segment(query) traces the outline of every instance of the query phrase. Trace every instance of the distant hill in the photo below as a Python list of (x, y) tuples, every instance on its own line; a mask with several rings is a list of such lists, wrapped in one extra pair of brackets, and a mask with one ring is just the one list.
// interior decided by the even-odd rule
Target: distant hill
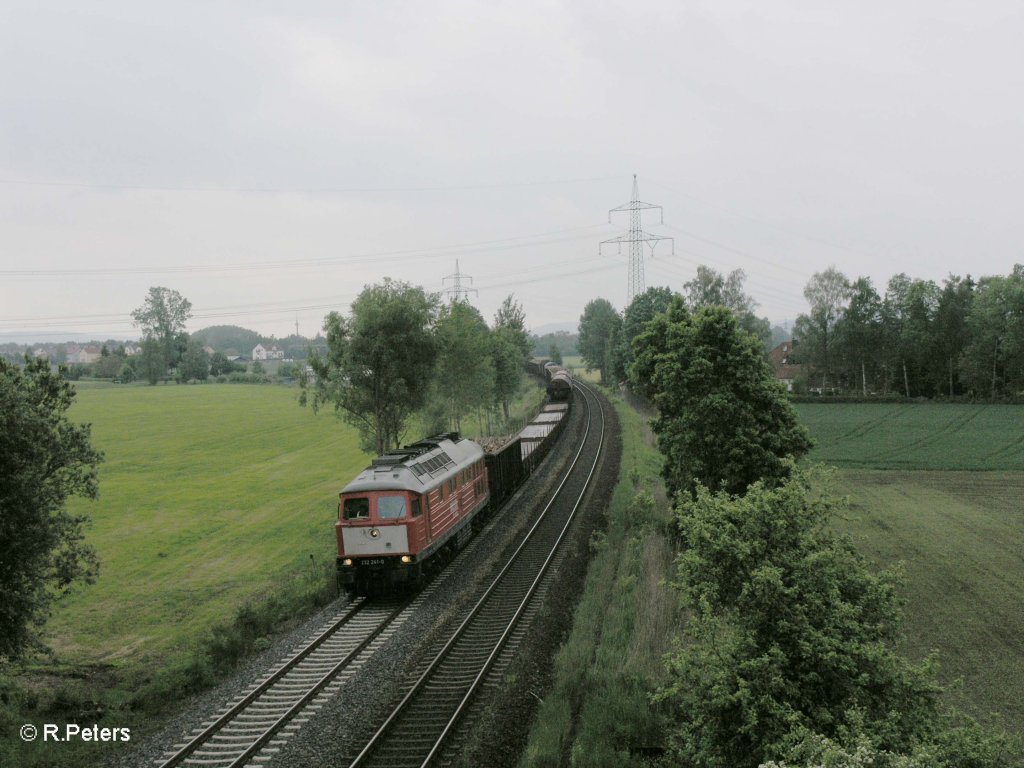
[(319, 335), (315, 340), (293, 334), (281, 339), (263, 336), (254, 331), (234, 325), (204, 327), (190, 335), (218, 352), (250, 356), (254, 347), (261, 343), (265, 346), (276, 345), (284, 350), (286, 359), (302, 360), (307, 357), (310, 346), (320, 349), (325, 349), (324, 340)]
[(262, 337), (257, 332), (234, 325), (222, 325), (204, 328), (191, 334), (194, 338), (217, 351), (226, 353), (230, 351), (247, 356), (251, 354), (254, 347), (262, 341)]

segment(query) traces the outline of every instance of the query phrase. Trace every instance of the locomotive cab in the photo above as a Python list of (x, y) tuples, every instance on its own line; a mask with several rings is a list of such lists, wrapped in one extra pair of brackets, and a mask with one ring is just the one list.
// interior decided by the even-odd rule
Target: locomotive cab
[(483, 452), (477, 444), (451, 433), (427, 439), (379, 457), (340, 492), (336, 535), (338, 551), (337, 565), (339, 582), (351, 593), (370, 594), (398, 585), (418, 583), (423, 575), (423, 567), (438, 555), (459, 547), (468, 539), (472, 518), (487, 502), (489, 495), (484, 471)]

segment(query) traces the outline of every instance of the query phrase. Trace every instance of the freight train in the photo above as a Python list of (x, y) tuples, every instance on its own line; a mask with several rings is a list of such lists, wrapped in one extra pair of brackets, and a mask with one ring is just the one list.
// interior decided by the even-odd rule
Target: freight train
[(566, 422), (564, 409), (559, 423), (554, 425), (538, 447), (535, 442), (525, 452), (518, 437), (494, 453), (485, 453), (481, 446), (455, 432), (436, 435), (379, 456), (340, 492), (336, 527), (338, 580), (350, 594), (375, 595), (403, 588), (415, 588), (463, 547), (488, 514), (510, 496), (534, 466), (543, 458)]

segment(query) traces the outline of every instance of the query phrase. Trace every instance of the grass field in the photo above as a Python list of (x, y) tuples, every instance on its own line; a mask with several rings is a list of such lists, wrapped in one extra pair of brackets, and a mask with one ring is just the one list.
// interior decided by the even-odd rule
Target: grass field
[(354, 431), (329, 413), (315, 414), (298, 406), (295, 389), (273, 386), (171, 386), (80, 389), (71, 418), (93, 423), (93, 443), (107, 455), (100, 469), (100, 499), (93, 503), (75, 500), (71, 508), (87, 510), (94, 522), (86, 537), (98, 550), (102, 571), (95, 585), (81, 588), (58, 608), (47, 627), (47, 639), (62, 658), (72, 663), (139, 664), (188, 652), (188, 641), (216, 622), (231, 616), (243, 602), (259, 597), (283, 579), (309, 575), (312, 557), (318, 566), (331, 559), (336, 490), (367, 463)]
[[(0, 765), (92, 764), (97, 755), (90, 746), (58, 753), (41, 744), (27, 745), (6, 738), (21, 722), (71, 720), (84, 707), (101, 709), (138, 735), (148, 727), (147, 709), (159, 710), (210, 678), (202, 666), (213, 641), (226, 650), (227, 664), (254, 644), (241, 642), (231, 628), (243, 606), (253, 606), (241, 631), (268, 632), (292, 611), (310, 607), (306, 598), (333, 578), (337, 491), (368, 463), (355, 430), (326, 410), (317, 414), (297, 404), (298, 389), (273, 385), (196, 385), (126, 386), (81, 382), (70, 418), (92, 424), (92, 444), (106, 455), (99, 469), (99, 500), (72, 499), (68, 507), (92, 516), (85, 539), (96, 548), (102, 568), (95, 584), (81, 586), (55, 606), (43, 637), (54, 652), (15, 670), (13, 677), (0, 680)], [(540, 390), (525, 380), (514, 410), (517, 418), (538, 404)], [(412, 425), (409, 440), (419, 437), (419, 425)]]
[(916, 404), (797, 404), (798, 413), (817, 443), (809, 458), (838, 466), (841, 490), (850, 496), (851, 509), (839, 526), (853, 537), (859, 548), (881, 566), (902, 562), (905, 570), (905, 652), (916, 661), (938, 650), (942, 681), (954, 684), (949, 700), (980, 720), (1005, 727), (1010, 733), (1024, 733), (1024, 406)]
[(852, 468), (952, 470), (1024, 470), (1024, 407), (1011, 405), (910, 403), (890, 404), (837, 403), (833, 404), (801, 403), (796, 406), (802, 422), (807, 425), (817, 443), (810, 456), (811, 460)]

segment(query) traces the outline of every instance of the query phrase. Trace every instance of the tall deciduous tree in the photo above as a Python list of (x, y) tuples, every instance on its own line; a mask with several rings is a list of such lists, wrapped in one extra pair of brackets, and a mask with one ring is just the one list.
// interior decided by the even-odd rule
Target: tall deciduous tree
[(466, 302), (457, 300), (442, 308), (436, 323), (435, 333), (437, 353), (436, 370), (437, 391), (447, 404), (448, 418), (456, 430), (461, 430), (461, 418), (476, 409), (490, 407), (494, 398), (495, 373), (488, 328), (480, 312)]
[(964, 350), (962, 370), (966, 384), (978, 394), (996, 398), (1017, 387), (1024, 386), (1024, 265), (1015, 265), (1013, 272), (1007, 277), (997, 276), (981, 278), (968, 318), (971, 341)]
[(968, 319), (974, 296), (975, 284), (969, 275), (965, 278), (951, 275), (944, 283), (937, 308), (935, 321), (936, 347), (941, 358), (948, 385), (948, 393), (951, 398), (959, 393), (958, 363), (969, 340), (968, 329)]
[(852, 284), (849, 305), (840, 321), (836, 325), (836, 346), (845, 360), (855, 379), (860, 378), (862, 395), (868, 395), (868, 368), (875, 369), (881, 356), (882, 330), (882, 299), (872, 285), (870, 278), (861, 277)]
[(623, 313), (622, 336), (618, 354), (615, 361), (616, 377), (626, 378), (635, 358), (632, 346), (634, 341), (645, 329), (646, 324), (656, 315), (667, 311), (675, 294), (669, 287), (651, 287), (637, 295)]
[(314, 377), (304, 378), (300, 402), (317, 408), (327, 403), (360, 431), (365, 449), (380, 453), (399, 444), (411, 415), (425, 404), (433, 376), (436, 348), (433, 329), (438, 309), (438, 297), (406, 283), (385, 278), (383, 283), (366, 287), (352, 305), (350, 317), (346, 318), (333, 311), (325, 320), (327, 351), (325, 355), (315, 354), (308, 359)]
[[(158, 351), (162, 357), (164, 370), (169, 366), (175, 366), (185, 348), (187, 337), (185, 333), (185, 324), (191, 316), (191, 303), (175, 290), (163, 287), (151, 287), (142, 306), (131, 313), (134, 325), (143, 332), (144, 339), (153, 339), (159, 345), (152, 350)], [(150, 379), (151, 383), (155, 383), (155, 379)]]
[(611, 303), (605, 299), (599, 298), (591, 301), (585, 307), (579, 323), (578, 349), (588, 370), (600, 370), (602, 384), (612, 381), (613, 368), (614, 342), (620, 331), (622, 319)]
[(740, 327), (758, 338), (767, 346), (771, 339), (771, 329), (769, 321), (765, 318), (758, 318), (755, 313), (758, 303), (749, 295), (745, 293), (744, 286), (746, 275), (742, 269), (735, 269), (726, 276), (714, 269), (705, 265), (698, 265), (694, 279), (684, 284), (685, 296), (691, 309), (695, 311), (703, 307), (724, 306), (734, 313)]
[(490, 356), (493, 362), (495, 376), (493, 390), (496, 403), (501, 407), (506, 420), (510, 417), (510, 404), (519, 387), (526, 361), (531, 348), (530, 340), (525, 328), (525, 314), (512, 295), (508, 295), (498, 310), (494, 319), (494, 326), (490, 336)]
[(833, 368), (833, 358), (836, 352), (836, 326), (845, 310), (850, 293), (850, 285), (846, 277), (833, 266), (823, 272), (815, 273), (804, 288), (804, 295), (810, 306), (809, 314), (798, 316), (794, 334), (800, 341), (800, 358), (810, 364), (819, 377), (823, 388), (836, 386)]
[(694, 493), (699, 483), (711, 489), (740, 493), (757, 480), (776, 481), (790, 475), (790, 458), (802, 456), (811, 446), (810, 439), (766, 361), (760, 341), (740, 330), (733, 314), (724, 307), (707, 307), (691, 317), (681, 298), (675, 298), (667, 313), (656, 316), (634, 343), (636, 361), (632, 369), (632, 385), (656, 405), (659, 413), (653, 424), (665, 462), (663, 473), (670, 490)]
[(27, 360), (23, 368), (0, 359), (0, 548), (0, 658), (20, 655), (33, 640), (34, 628), (45, 620), (52, 599), (79, 581), (91, 582), (99, 568), (94, 550), (83, 542), (83, 527), (89, 519), (85, 514), (70, 514), (64, 509), (67, 498), (73, 494), (93, 498), (97, 495), (96, 466), (103, 456), (90, 445), (90, 426), (74, 424), (66, 417), (74, 397), (73, 386), (51, 371), (47, 360)]

